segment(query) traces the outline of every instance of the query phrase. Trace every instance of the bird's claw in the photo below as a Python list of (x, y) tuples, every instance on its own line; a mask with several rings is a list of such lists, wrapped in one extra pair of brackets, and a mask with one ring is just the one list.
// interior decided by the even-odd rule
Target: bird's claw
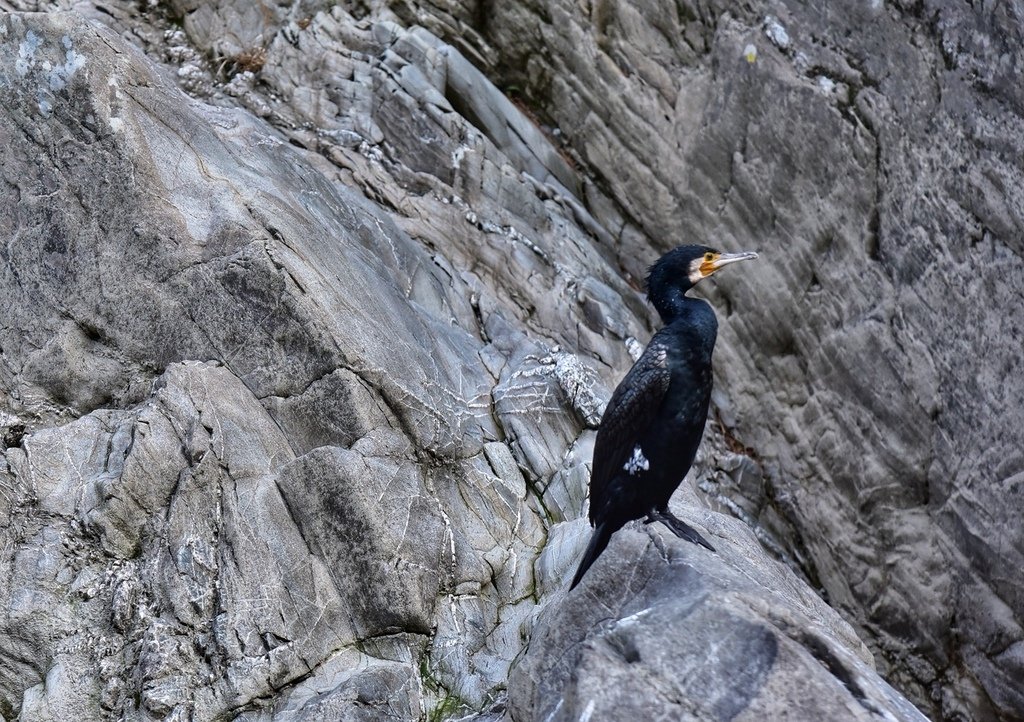
[(655, 521), (661, 521), (673, 534), (694, 544), (702, 546), (713, 552), (717, 551), (701, 534), (684, 522), (676, 517), (666, 510), (649, 512), (647, 517), (644, 522), (646, 525)]

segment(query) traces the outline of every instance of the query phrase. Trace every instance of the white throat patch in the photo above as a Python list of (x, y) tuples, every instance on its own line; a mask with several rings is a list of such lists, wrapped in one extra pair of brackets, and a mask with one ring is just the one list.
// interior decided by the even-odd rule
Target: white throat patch
[(701, 271), (701, 266), (704, 258), (700, 257), (691, 261), (689, 266), (688, 275), (689, 280), (693, 286), (694, 285), (705, 277)]
[(632, 455), (623, 467), (626, 472), (631, 475), (636, 475), (641, 469), (645, 471), (649, 469), (649, 461), (644, 455), (639, 444), (635, 446)]

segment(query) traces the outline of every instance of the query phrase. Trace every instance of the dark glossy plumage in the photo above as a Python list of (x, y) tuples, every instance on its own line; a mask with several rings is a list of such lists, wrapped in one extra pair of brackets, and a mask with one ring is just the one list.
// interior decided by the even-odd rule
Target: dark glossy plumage
[(685, 295), (694, 283), (732, 262), (756, 257), (756, 254), (726, 254), (701, 246), (682, 246), (666, 254), (652, 267), (648, 279), (648, 295), (665, 324), (615, 390), (607, 406), (598, 431), (592, 466), (589, 518), (595, 530), (570, 588), (574, 587), (610, 541), (611, 535), (626, 523), (642, 517), (665, 523), (676, 535), (715, 551), (700, 534), (669, 512), (668, 501), (689, 470), (703, 434), (712, 388), (711, 360), (717, 333), (717, 320), (709, 303)]

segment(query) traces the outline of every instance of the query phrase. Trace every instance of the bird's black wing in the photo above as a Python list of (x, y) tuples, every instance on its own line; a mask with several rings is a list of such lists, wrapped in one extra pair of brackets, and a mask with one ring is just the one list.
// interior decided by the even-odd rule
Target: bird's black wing
[(671, 374), (668, 368), (666, 347), (655, 338), (620, 383), (609, 401), (601, 421), (595, 445), (590, 486), (590, 522), (596, 524), (596, 514), (604, 506), (611, 483), (630, 458), (636, 445), (657, 415), (660, 406), (669, 387)]

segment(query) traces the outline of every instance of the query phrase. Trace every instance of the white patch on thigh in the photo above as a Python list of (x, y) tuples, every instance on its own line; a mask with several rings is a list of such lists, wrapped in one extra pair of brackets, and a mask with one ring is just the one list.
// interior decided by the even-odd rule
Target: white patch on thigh
[(626, 472), (631, 475), (636, 475), (641, 469), (645, 471), (649, 469), (649, 461), (644, 455), (639, 444), (635, 446), (632, 455), (623, 467)]

